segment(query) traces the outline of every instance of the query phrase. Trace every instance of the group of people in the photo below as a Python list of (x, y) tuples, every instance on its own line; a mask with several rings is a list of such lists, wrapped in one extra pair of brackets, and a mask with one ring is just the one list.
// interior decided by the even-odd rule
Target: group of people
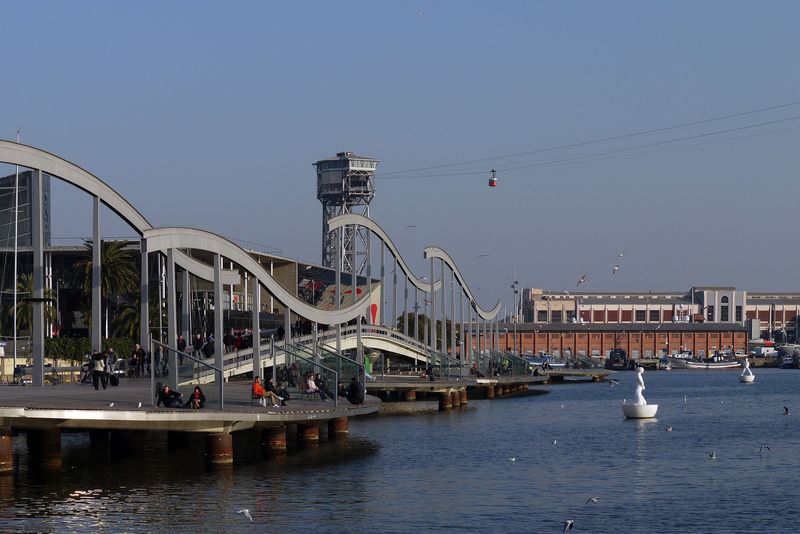
[(195, 386), (193, 391), (189, 396), (188, 400), (184, 402), (183, 395), (179, 392), (170, 388), (168, 385), (159, 384), (157, 386), (157, 394), (156, 407), (163, 406), (167, 408), (178, 408), (201, 409), (205, 406), (206, 399), (200, 386)]
[(99, 390), (100, 386), (105, 390), (111, 381), (114, 366), (117, 360), (116, 353), (112, 347), (108, 347), (101, 353), (97, 352), (92, 355), (86, 367), (85, 373), (81, 381), (88, 382), (90, 377), (95, 390)]
[(268, 398), (274, 407), (287, 406), (286, 401), (289, 400), (289, 394), (284, 388), (278, 389), (274, 384), (272, 378), (269, 378), (266, 385), (264, 385), (260, 377), (256, 376), (253, 383), (252, 390), (252, 396), (258, 400), (261, 407), (267, 407), (267, 400)]

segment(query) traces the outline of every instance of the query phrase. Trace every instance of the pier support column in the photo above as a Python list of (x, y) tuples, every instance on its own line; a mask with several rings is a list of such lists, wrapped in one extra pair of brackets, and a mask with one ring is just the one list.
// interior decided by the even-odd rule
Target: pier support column
[(233, 464), (233, 443), (232, 434), (225, 432), (220, 433), (208, 433), (206, 436), (206, 461), (209, 466), (224, 466)]
[(412, 391), (405, 391), (404, 394), (404, 400), (408, 402), (412, 401), (416, 401), (416, 391), (410, 390)]
[(265, 442), (268, 450), (271, 453), (285, 453), (287, 450), (287, 431), (285, 426), (275, 426), (264, 429)]
[(13, 470), (12, 439), (12, 431), (10, 427), (0, 427), (0, 475), (5, 474), (11, 474)]
[(298, 427), (298, 440), (304, 443), (311, 442), (318, 442), (320, 434), (319, 425), (313, 421), (309, 423), (305, 423)]
[(467, 397), (467, 393), (466, 388), (459, 390), (459, 402), (463, 407), (463, 405), (467, 405), (468, 402)]
[(460, 407), (460, 399), (459, 392), (455, 390), (451, 392), (451, 405), (453, 409)]
[(439, 393), (439, 402), (438, 407), (439, 411), (446, 411), (452, 409), (451, 396), (449, 392)]
[(49, 429), (36, 429), (28, 430), (27, 435), (29, 447), (35, 462), (40, 468), (48, 470), (60, 470), (62, 466), (61, 445), (61, 428), (51, 428)]
[(349, 434), (348, 421), (348, 417), (340, 417), (330, 420), (328, 423), (328, 433), (329, 439), (339, 439), (347, 437)]
[(485, 398), (488, 399), (492, 399), (495, 397), (495, 393), (494, 388), (493, 386), (487, 386), (485, 389)]

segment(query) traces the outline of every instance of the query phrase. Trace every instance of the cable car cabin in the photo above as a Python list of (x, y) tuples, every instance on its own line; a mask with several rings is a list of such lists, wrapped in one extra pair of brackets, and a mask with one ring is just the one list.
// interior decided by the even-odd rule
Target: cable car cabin
[(497, 183), (496, 172), (493, 168), (490, 173), (492, 173), (488, 183), (489, 187), (497, 187)]

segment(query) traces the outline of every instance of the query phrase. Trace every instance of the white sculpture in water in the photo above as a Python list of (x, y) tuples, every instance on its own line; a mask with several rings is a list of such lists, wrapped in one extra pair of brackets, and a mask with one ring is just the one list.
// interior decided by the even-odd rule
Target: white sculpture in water
[(743, 364), (744, 368), (740, 376), (740, 381), (744, 383), (751, 383), (755, 380), (755, 376), (750, 369), (749, 359), (745, 357)]
[(634, 404), (639, 405), (646, 405), (647, 403), (642, 393), (645, 389), (643, 377), (644, 367), (638, 367), (637, 370), (637, 378), (636, 376), (637, 383), (635, 391), (635, 399)]
[(642, 419), (655, 417), (658, 408), (658, 404), (648, 404), (643, 395), (645, 388), (643, 377), (644, 367), (638, 367), (636, 371), (636, 386), (634, 396), (634, 404), (628, 404), (623, 401), (623, 412), (626, 418)]

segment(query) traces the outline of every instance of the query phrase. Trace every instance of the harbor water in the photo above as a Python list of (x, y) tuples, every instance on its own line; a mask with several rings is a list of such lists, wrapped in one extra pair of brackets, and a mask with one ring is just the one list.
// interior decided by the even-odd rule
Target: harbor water
[[(624, 420), (620, 404), (634, 395), (634, 373), (617, 373), (619, 384), (589, 383), (539, 386), (546, 394), (468, 403), (468, 407), (448, 413), (366, 417), (350, 421), (350, 438), (273, 459), (240, 462), (227, 471), (202, 469), (202, 439), (192, 439), (185, 447), (167, 449), (164, 438), (141, 441), (132, 455), (118, 457), (90, 444), (86, 433), (63, 434), (63, 470), (56, 474), (42, 472), (28, 462), (24, 436), (15, 437), (15, 473), (0, 479), (0, 531), (5, 532), (395, 532), (561, 532), (564, 519), (575, 520), (574, 532), (609, 533), (718, 533), (797, 532), (800, 485), (800, 371), (761, 369), (753, 385), (740, 384), (737, 371), (678, 371), (645, 373), (646, 399), (660, 406), (656, 420)], [(237, 511), (249, 509), (253, 522)]]

